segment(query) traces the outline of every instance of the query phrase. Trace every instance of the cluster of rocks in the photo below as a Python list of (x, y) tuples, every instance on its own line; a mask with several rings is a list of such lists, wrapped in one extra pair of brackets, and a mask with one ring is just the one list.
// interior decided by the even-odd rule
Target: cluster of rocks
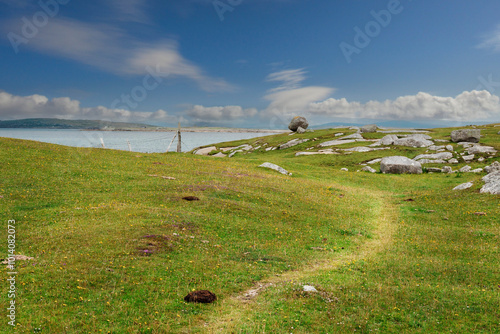
[(307, 128), (308, 128), (309, 124), (306, 118), (299, 116), (295, 116), (291, 121), (288, 127), (292, 132), (295, 132), (300, 134), (305, 133)]
[[(487, 193), (499, 195), (500, 193), (500, 164), (497, 160), (492, 164), (484, 168), (484, 171), (489, 173), (481, 179), (485, 183), (480, 190), (480, 193)], [(459, 185), (452, 190), (463, 190), (468, 189), (472, 187), (474, 183), (472, 182), (468, 182)]]

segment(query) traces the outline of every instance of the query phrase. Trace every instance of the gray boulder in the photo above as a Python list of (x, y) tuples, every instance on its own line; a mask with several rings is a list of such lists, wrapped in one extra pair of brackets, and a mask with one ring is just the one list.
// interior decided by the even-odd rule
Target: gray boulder
[(442, 171), (442, 169), (433, 167), (429, 167), (431, 168), (427, 168), (427, 171), (430, 173), (441, 173)]
[(291, 121), (288, 127), (291, 131), (295, 132), (297, 131), (299, 127), (303, 128), (304, 130), (308, 128), (309, 124), (306, 118), (299, 116), (295, 116)]
[(500, 172), (500, 162), (496, 161), (491, 164), (491, 165), (484, 168), (484, 171), (489, 174), (491, 173)]
[(386, 135), (380, 140), (380, 144), (383, 145), (393, 145), (393, 143), (399, 138), (395, 135)]
[(446, 148), (447, 150), (453, 152), (454, 150), (452, 145), (447, 145)]
[(377, 131), (377, 125), (373, 124), (369, 124), (371, 125), (365, 125), (360, 128), (360, 132), (363, 133), (373, 133)]
[(399, 174), (407, 173), (410, 174), (422, 174), (422, 165), (418, 162), (403, 156), (392, 156), (388, 157), (382, 159), (380, 169), (382, 173)]
[(451, 140), (454, 142), (467, 142), (478, 143), (480, 139), (480, 136), (481, 130), (477, 129), (461, 129), (459, 130), (455, 130), (451, 132)]
[(417, 161), (422, 164), (443, 164), (447, 163), (447, 161), (440, 159), (421, 159)]
[(480, 192), (483, 193), (488, 193), (498, 195), (500, 195), (500, 172), (493, 172), (495, 173), (491, 173), (481, 179), (485, 182), (485, 185), (481, 188)]
[(264, 168), (268, 168), (276, 171), (282, 174), (290, 176), (293, 174), (291, 173), (290, 173), (286, 170), (279, 166), (272, 163), (267, 162), (262, 164), (258, 167)]

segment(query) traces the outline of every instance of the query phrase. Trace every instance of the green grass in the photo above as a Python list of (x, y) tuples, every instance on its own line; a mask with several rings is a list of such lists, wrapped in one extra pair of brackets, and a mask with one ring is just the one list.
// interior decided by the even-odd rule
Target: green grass
[[(9, 219), (16, 219), (16, 252), (36, 258), (32, 261), (17, 262), (17, 333), (324, 333), (370, 332), (389, 333), (496, 333), (500, 327), (500, 259), (499, 253), (500, 211), (498, 196), (478, 193), (481, 175), (461, 174), (384, 175), (355, 172), (364, 161), (395, 154), (413, 157), (426, 150), (409, 148), (344, 155), (294, 157), (295, 153), (336, 137), (335, 132), (353, 133), (345, 128), (290, 136), (283, 134), (217, 145), (218, 148), (245, 144), (275, 146), (295, 138), (307, 138), (311, 141), (289, 149), (266, 152), (262, 150), (228, 159), (179, 154), (142, 154), (111, 150), (74, 148), (10, 139), (0, 139), (1, 172), (0, 187), (0, 212), (5, 225)], [(189, 291), (208, 288), (218, 296), (218, 302), (209, 305), (187, 304), (182, 299)], [(256, 166), (265, 161), (276, 163), (292, 172), (292, 178)], [(485, 143), (500, 148), (500, 141), (494, 135), (498, 129), (491, 126), (483, 129)], [(258, 284), (271, 284), (251, 300), (242, 300), (241, 295)], [(474, 188), (460, 192), (451, 191), (457, 184), (475, 180)], [(6, 255), (7, 227), (0, 230), (0, 250)], [(445, 138), (450, 129), (435, 129), (431, 135), (436, 138)], [(303, 284), (315, 285), (319, 293), (302, 292)], [(5, 292), (0, 298), (0, 308), (5, 310), (9, 301)], [(0, 325), (0, 331), (12, 332), (5, 319)], [(197, 196), (199, 201), (184, 201), (183, 196)], [(487, 162), (470, 164), (482, 168)], [(340, 172), (341, 167), (348, 167), (351, 172)]]

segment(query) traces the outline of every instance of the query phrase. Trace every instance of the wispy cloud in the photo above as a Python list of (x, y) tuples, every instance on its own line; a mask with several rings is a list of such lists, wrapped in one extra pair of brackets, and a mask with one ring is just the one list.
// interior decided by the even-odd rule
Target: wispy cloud
[(267, 95), (263, 96), (265, 100), (271, 101), (268, 107), (260, 113), (263, 118), (269, 118), (278, 117), (282, 119), (283, 123), (287, 123), (285, 120), (298, 114), (304, 115), (307, 110), (308, 105), (313, 102), (320, 101), (333, 93), (335, 89), (327, 87), (316, 86), (300, 87), (302, 82), (306, 79), (306, 71), (303, 69), (290, 69), (271, 73), (266, 80), (272, 82), (279, 82), (282, 84), (277, 87), (269, 90)]
[(400, 97), (394, 100), (378, 101), (370, 101), (366, 103), (354, 102), (356, 101), (349, 102), (345, 98), (339, 99), (330, 98), (322, 102), (312, 103), (308, 106), (308, 112), (314, 116), (327, 116), (331, 117), (356, 118), (386, 119), (397, 120), (457, 120), (466, 121), (489, 120), (500, 117), (500, 101), (499, 97), (491, 94), (490, 92), (484, 90), (482, 91), (466, 91), (455, 97), (441, 97), (421, 92), (415, 95), (405, 96)]
[(272, 82), (283, 82), (280, 86), (270, 90), (272, 91), (291, 90), (300, 87), (300, 85), (306, 78), (304, 69), (291, 69), (272, 73), (267, 76), (267, 81)]
[(145, 0), (111, 0), (110, 3), (113, 10), (115, 10), (117, 15), (115, 16), (118, 20), (130, 22), (146, 23), (150, 23), (150, 20), (145, 10), (146, 5), (147, 5)]
[[(54, 18), (50, 22), (34, 39), (30, 40), (27, 46), (44, 53), (73, 60), (113, 73), (119, 74), (146, 75), (148, 67), (158, 69), (164, 77), (172, 78), (177, 77), (187, 78), (197, 83), (203, 90), (212, 92), (217, 91), (232, 90), (231, 85), (222, 79), (210, 77), (200, 67), (186, 59), (180, 53), (178, 43), (172, 40), (165, 40), (154, 42), (142, 42), (131, 36), (121, 29), (107, 24), (92, 24), (64, 18)], [(12, 23), (12, 29), (17, 28), (17, 22)]]
[(480, 48), (492, 49), (496, 52), (500, 52), (500, 24), (499, 24), (494, 31), (491, 32), (487, 34), (483, 37), (483, 41), (477, 46)]

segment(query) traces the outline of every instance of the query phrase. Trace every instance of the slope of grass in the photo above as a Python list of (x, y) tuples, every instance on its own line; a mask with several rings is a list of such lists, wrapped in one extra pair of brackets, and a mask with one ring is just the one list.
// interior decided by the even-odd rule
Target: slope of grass
[[(19, 140), (0, 139), (1, 172), (0, 187), (2, 221), (17, 220), (16, 252), (34, 257), (34, 261), (18, 262), (18, 332), (67, 333), (342, 333), (350, 332), (411, 333), (447, 332), (496, 333), (500, 327), (500, 260), (498, 246), (500, 208), (497, 195), (479, 194), (481, 174), (452, 174), (392, 175), (356, 173), (362, 163), (375, 158), (391, 155), (416, 156), (426, 149), (401, 148), (375, 152), (320, 156), (295, 157), (295, 153), (333, 139), (338, 132), (353, 133), (345, 128), (290, 136), (284, 134), (216, 145), (227, 147), (249, 143), (255, 146), (273, 147), (295, 138), (306, 138), (310, 141), (290, 149), (239, 154), (230, 160), (184, 154), (141, 154), (109, 150), (72, 148)], [(189, 291), (207, 288), (218, 295), (218, 302), (209, 305), (187, 304), (182, 299)], [(265, 161), (276, 163), (292, 172), (292, 178), (256, 167)], [(500, 148), (496, 127), (483, 128), (484, 143)], [(461, 192), (451, 192), (452, 187), (468, 181), (475, 181), (475, 187)], [(266, 284), (254, 299), (245, 300), (245, 291)], [(7, 252), (7, 231), (5, 227), (0, 233), (2, 254)], [(445, 139), (451, 129), (433, 129), (432, 137)], [(303, 284), (315, 285), (319, 293), (302, 292)], [(1, 294), (0, 308), (5, 309), (8, 302), (6, 294)], [(197, 196), (199, 201), (184, 201), (184, 196)], [(495, 158), (471, 166), (490, 164)], [(348, 167), (351, 172), (340, 172), (341, 167)], [(5, 320), (0, 329), (9, 330)]]

